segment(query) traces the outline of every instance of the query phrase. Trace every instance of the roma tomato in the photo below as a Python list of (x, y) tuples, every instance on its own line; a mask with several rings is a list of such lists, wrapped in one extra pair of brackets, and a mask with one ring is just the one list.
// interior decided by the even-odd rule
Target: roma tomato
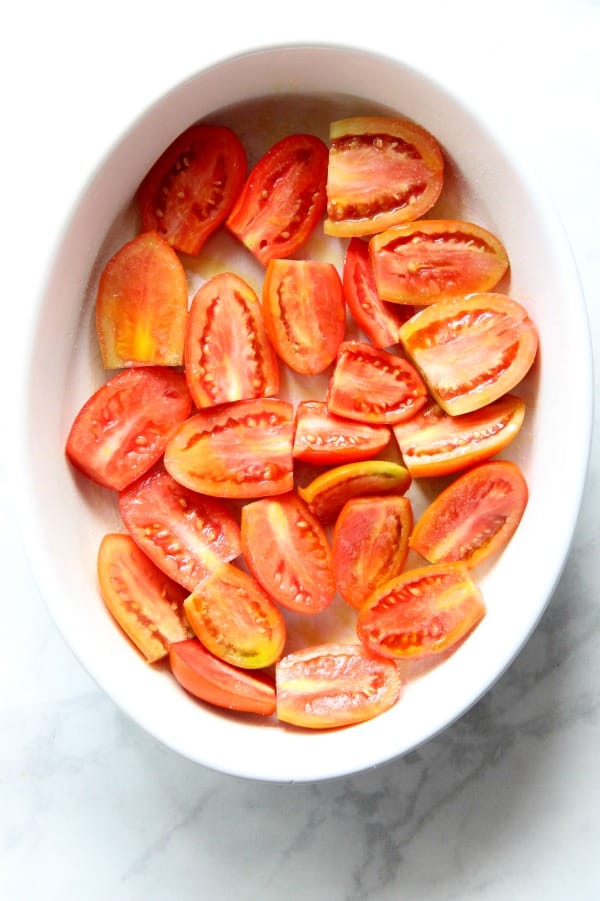
[(125, 369), (105, 383), (89, 398), (75, 417), (66, 442), (66, 454), (73, 465), (88, 477), (102, 486), (119, 491), (150, 470), (163, 454), (171, 432), (190, 415), (192, 403), (183, 374), (175, 370), (162, 367)]
[(259, 160), (250, 173), (226, 222), (227, 227), (264, 266), (272, 259), (291, 256), (305, 243), (322, 216), (326, 205), (326, 188), (328, 157), (328, 149), (320, 139), (310, 134), (292, 134), (280, 140)]
[(164, 461), (165, 468), (178, 482), (194, 491), (216, 497), (244, 499), (285, 493), (293, 488), (293, 409), (290, 403), (277, 399), (266, 398), (236, 402), (201, 411), (185, 421), (172, 434), (165, 450)]
[(296, 726), (317, 729), (340, 727), (366, 721), (390, 709), (398, 701), (401, 690), (401, 682), (398, 669), (392, 661), (373, 655), (358, 643), (329, 643), (291, 653), (282, 658), (276, 666), (277, 717), (280, 721)]
[(150, 664), (168, 656), (170, 644), (189, 638), (193, 635), (186, 618), (183, 606), (187, 593), (181, 586), (171, 580), (155, 566), (128, 534), (108, 533), (102, 540), (98, 553), (97, 568), (101, 594), (108, 610), (124, 632)]
[(370, 424), (392, 424), (411, 418), (426, 403), (428, 396), (426, 385), (412, 363), (397, 355), (364, 342), (348, 341), (341, 345), (330, 381), (327, 394), (327, 404), (331, 413)]
[(263, 287), (263, 303), (266, 328), (270, 338), (278, 354), (293, 370), (302, 374), (317, 374), (327, 368), (334, 360), (345, 334), (346, 316), (342, 284), (336, 268), (332, 263), (314, 260), (289, 260), (275, 259), (268, 262)]
[(296, 407), (294, 433), (293, 454), (294, 458), (316, 465), (335, 465), (359, 461), (373, 457), (387, 446), (391, 440), (392, 432), (387, 425), (372, 425), (339, 417), (329, 411), (325, 401), (300, 401)]
[(214, 656), (196, 638), (171, 644), (169, 655), (170, 667), (177, 681), (189, 692), (197, 698), (212, 705), (231, 710), (269, 716), (275, 712), (276, 701), (274, 680), (265, 674), (252, 672), (233, 666)]
[(344, 505), (335, 523), (332, 548), (335, 582), (340, 595), (352, 606), (359, 609), (376, 588), (401, 573), (406, 561), (409, 547), (408, 542), (413, 526), (412, 504), (405, 496), (386, 495), (353, 498)]
[(411, 221), (424, 215), (437, 201), (443, 186), (444, 161), (438, 142), (422, 127), (406, 119), (376, 116), (341, 119), (331, 124), (327, 190), (327, 218), (324, 225), (326, 234), (349, 237), (375, 234), (401, 222)]
[(377, 588), (360, 609), (356, 625), (357, 633), (363, 645), (373, 653), (397, 660), (412, 660), (439, 654), (455, 648), (478, 624), (485, 614), (485, 605), (480, 591), (470, 576), (466, 567), (459, 563), (423, 566), (409, 570)]
[(263, 498), (247, 504), (241, 510), (241, 536), (244, 555), (250, 569), (267, 593), (281, 605), (297, 613), (312, 614), (320, 612), (330, 605), (335, 595), (332, 555), (327, 535), (318, 519), (312, 514), (307, 505), (294, 491), (276, 498)]
[(411, 478), (407, 470), (399, 464), (386, 460), (368, 460), (359, 462), (343, 464), (325, 471), (318, 475), (308, 484), (298, 488), (298, 494), (308, 505), (311, 511), (323, 523), (332, 522), (346, 502), (352, 498), (363, 495), (385, 494), (389, 493), (404, 494), (411, 484)]
[(503, 244), (493, 233), (473, 223), (454, 220), (423, 220), (416, 222), (395, 226), (373, 237), (369, 244), (369, 252), (378, 294), (385, 300), (400, 304), (426, 305), (444, 298), (457, 297), (472, 293), (489, 291), (496, 286), (509, 267), (509, 259)]
[(103, 363), (105, 369), (153, 365), (178, 366), (182, 364), (188, 305), (188, 289), (185, 271), (175, 251), (155, 232), (144, 232), (120, 248), (104, 267), (99, 282), (96, 300), (96, 330)]
[(185, 340), (185, 371), (189, 389), (195, 404), (199, 409), (229, 402), (277, 394), (279, 387), (278, 361), (266, 333), (261, 303), (252, 288), (241, 278), (232, 272), (223, 272), (208, 280), (196, 293), (191, 304)]
[(118, 504), (122, 520), (129, 533), (139, 546), (161, 570), (190, 591), (207, 572), (207, 555), (215, 555), (222, 560), (229, 561), (241, 554), (241, 539), (238, 521), (223, 503), (216, 498), (206, 497), (179, 484), (164, 470), (158, 469), (138, 480), (119, 493)]
[(243, 145), (235, 133), (224, 126), (199, 124), (190, 127), (175, 139), (151, 168), (139, 188), (138, 197), (143, 229), (157, 231), (171, 246), (187, 254), (196, 255), (206, 240), (226, 219), (243, 185), (247, 170), (247, 159)]
[(491, 461), (474, 467), (460, 476), (444, 489), (424, 511), (416, 524), (410, 539), (411, 548), (432, 563), (459, 561), (472, 568), (503, 549), (507, 544), (519, 525), (528, 501), (528, 487), (520, 468), (512, 461)]
[(449, 415), (458, 415), (479, 409), (512, 390), (525, 376), (534, 362), (538, 346), (537, 329), (523, 306), (504, 295), (496, 293), (479, 293), (463, 297), (440, 301), (419, 311), (401, 327), (401, 341), (405, 351), (422, 374), (435, 400)]

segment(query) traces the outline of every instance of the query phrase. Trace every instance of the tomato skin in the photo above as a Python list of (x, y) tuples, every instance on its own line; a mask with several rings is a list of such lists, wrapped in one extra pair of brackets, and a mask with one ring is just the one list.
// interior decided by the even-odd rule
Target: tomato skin
[(435, 220), (431, 219), (395, 226), (373, 237), (369, 243), (369, 253), (378, 293), (385, 300), (399, 304), (426, 305), (444, 298), (458, 297), (477, 292), (492, 291), (509, 268), (509, 259), (502, 242), (491, 232), (473, 223), (456, 220)]
[(241, 537), (244, 556), (252, 572), (267, 593), (278, 603), (288, 609), (301, 614), (313, 614), (321, 612), (329, 606), (335, 595), (332, 554), (327, 536), (319, 520), (312, 514), (307, 504), (294, 492), (274, 498), (264, 498), (248, 503), (243, 507), (241, 517)]
[(293, 409), (291, 403), (273, 398), (265, 398), (237, 402), (201, 411), (187, 419), (172, 434), (165, 450), (164, 463), (166, 469), (176, 481), (192, 490), (215, 497), (245, 499), (284, 493), (293, 489)]
[(200, 409), (228, 402), (273, 395), (279, 391), (279, 375), (277, 358), (267, 336), (261, 303), (252, 288), (241, 278), (232, 272), (223, 272), (208, 280), (196, 293), (191, 304), (185, 342), (185, 371), (189, 389), (196, 406)]
[(513, 389), (525, 376), (533, 364), (539, 347), (537, 329), (523, 306), (502, 294), (492, 293), (477, 293), (461, 298), (440, 301), (420, 310), (401, 327), (401, 342), (405, 352), (420, 372), (438, 404), (450, 415), (458, 415), (480, 409)]
[(171, 643), (189, 638), (192, 634), (183, 609), (186, 591), (157, 568), (127, 534), (109, 533), (102, 539), (98, 553), (97, 568), (101, 595), (108, 610), (124, 632), (150, 664), (167, 657)]
[(391, 708), (400, 699), (401, 681), (397, 667), (392, 661), (370, 653), (359, 643), (328, 643), (288, 654), (277, 663), (276, 672), (277, 716), (281, 722), (305, 728), (322, 729), (341, 727), (367, 721)]
[(271, 147), (252, 169), (226, 222), (227, 227), (265, 267), (270, 259), (290, 257), (303, 246), (321, 218), (326, 207), (326, 187), (328, 156), (328, 147), (314, 135), (298, 133), (287, 136)]
[(485, 615), (485, 605), (480, 591), (470, 576), (467, 568), (460, 563), (438, 564), (408, 570), (376, 589), (363, 605), (357, 615), (356, 630), (361, 642), (374, 653), (397, 660), (414, 660), (439, 654), (455, 648), (475, 627)]
[(331, 413), (351, 419), (372, 424), (392, 424), (412, 418), (428, 399), (427, 388), (419, 373), (412, 363), (397, 355), (383, 349), (376, 348), (365, 342), (347, 341), (341, 345), (328, 387), (327, 404)]
[(152, 468), (162, 455), (172, 431), (190, 415), (192, 404), (183, 373), (164, 367), (146, 367), (122, 370), (105, 383), (87, 400), (74, 419), (66, 441), (66, 454), (71, 463), (89, 478), (104, 487), (120, 491)]
[(520, 468), (511, 461), (498, 460), (479, 464), (458, 477), (440, 493), (424, 511), (416, 524), (410, 539), (410, 548), (432, 563), (461, 562), (471, 569), (505, 548), (520, 522), (528, 502), (528, 487)]
[(347, 501), (356, 496), (391, 493), (404, 494), (410, 486), (411, 478), (407, 470), (401, 465), (385, 460), (368, 460), (359, 462), (344, 464), (330, 469), (316, 476), (309, 484), (298, 488), (298, 494), (308, 505), (313, 514), (323, 523), (332, 522)]
[(521, 429), (525, 415), (525, 402), (516, 395), (507, 394), (477, 411), (454, 416), (445, 413), (437, 403), (430, 401), (409, 421), (395, 425), (392, 429), (402, 455), (403, 462), (413, 478), (446, 476), (458, 472), (498, 454), (512, 442)]
[(226, 219), (243, 185), (247, 170), (246, 152), (237, 135), (225, 126), (199, 124), (190, 127), (176, 138), (154, 164), (139, 187), (138, 196), (143, 230), (156, 230), (174, 248), (187, 254), (196, 255), (207, 239)]
[(186, 273), (176, 253), (156, 232), (149, 231), (139, 235), (121, 247), (106, 264), (100, 276), (96, 299), (96, 330), (104, 368), (109, 369), (151, 365), (180, 366), (183, 361), (184, 340), (188, 306), (188, 290)]
[(278, 354), (293, 370), (302, 374), (316, 374), (325, 370), (334, 360), (344, 337), (346, 325), (346, 315), (342, 283), (336, 268), (332, 263), (315, 260), (294, 260), (272, 259), (267, 265), (263, 289), (263, 305), (266, 329)]
[(376, 588), (402, 572), (408, 555), (408, 542), (413, 526), (412, 504), (405, 496), (386, 495), (353, 498), (344, 505), (335, 523), (332, 546), (335, 581), (338, 591), (345, 601), (358, 610)]
[(392, 432), (388, 426), (363, 423), (337, 416), (329, 411), (325, 401), (300, 401), (297, 406), (295, 416), (293, 454), (294, 458), (315, 465), (335, 465), (364, 460), (372, 457), (387, 447), (392, 437)]
[(326, 234), (347, 237), (376, 234), (396, 224), (416, 219), (424, 215), (438, 199), (443, 185), (444, 162), (438, 141), (422, 127), (406, 119), (377, 116), (359, 116), (333, 122), (330, 127), (330, 142), (327, 184), (327, 216), (324, 227)]
[(196, 638), (171, 644), (169, 656), (170, 667), (177, 681), (191, 694), (209, 704), (230, 710), (268, 716), (275, 712), (276, 702), (274, 681), (265, 674), (253, 673), (233, 666), (214, 656)]

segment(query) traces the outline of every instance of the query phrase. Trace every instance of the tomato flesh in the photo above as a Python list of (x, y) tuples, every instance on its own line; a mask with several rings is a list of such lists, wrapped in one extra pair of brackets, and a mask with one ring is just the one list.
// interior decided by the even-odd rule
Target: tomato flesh
[(330, 469), (318, 475), (308, 484), (298, 488), (298, 493), (321, 522), (332, 522), (347, 501), (356, 496), (391, 493), (404, 494), (411, 484), (411, 478), (407, 470), (402, 466), (387, 460), (368, 460), (359, 462), (344, 464)]
[(364, 460), (374, 456), (387, 447), (392, 437), (392, 432), (388, 426), (363, 423), (337, 416), (329, 411), (325, 401), (300, 401), (296, 407), (294, 433), (293, 454), (294, 458), (316, 465), (334, 465)]

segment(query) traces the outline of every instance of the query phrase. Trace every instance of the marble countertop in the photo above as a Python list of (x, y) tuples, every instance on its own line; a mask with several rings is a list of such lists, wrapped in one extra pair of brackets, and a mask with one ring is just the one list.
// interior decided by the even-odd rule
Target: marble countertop
[[(598, 523), (600, 466), (595, 432), (586, 494), (565, 571), (542, 621), (512, 666), (473, 709), (447, 730), (411, 754), (373, 771), (329, 782), (284, 786), (241, 780), (203, 769), (163, 747), (120, 713), (77, 662), (50, 619), (16, 531), (7, 464), (0, 470), (2, 609), (0, 640), (0, 897), (9, 901), (115, 901), (206, 898), (212, 901), (331, 901), (419, 898), (429, 901), (595, 899), (600, 897), (600, 584)], [(47, 251), (69, 204), (102, 153), (145, 105), (198, 68), (242, 48), (282, 41), (359, 44), (428, 68), (475, 104), (489, 103), (500, 126), (526, 142), (568, 233), (586, 294), (594, 345), (600, 340), (598, 224), (600, 137), (600, 7), (596, 0), (488, 4), (437, 0), (425, 4), (381, 3), (377, 6), (306, 2), (296, 8), (258, 2), (228, 10), (182, 0), (177, 4), (111, 2), (76, 7), (60, 1), (25, 5), (4, 13), (2, 68), (4, 120), (2, 213), (3, 259), (3, 395), (10, 393), (10, 369), (17, 365), (9, 334), (37, 287), (39, 253)], [(10, 441), (10, 423), (4, 422), (4, 442)]]

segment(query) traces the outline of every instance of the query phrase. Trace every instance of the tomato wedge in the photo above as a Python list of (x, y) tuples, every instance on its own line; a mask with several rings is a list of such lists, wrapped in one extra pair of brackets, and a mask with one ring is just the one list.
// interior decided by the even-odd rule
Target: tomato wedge
[(189, 638), (193, 634), (187, 622), (183, 607), (187, 592), (158, 569), (127, 534), (109, 533), (103, 537), (99, 550), (97, 565), (101, 595), (108, 610), (124, 632), (150, 664), (168, 656), (170, 644)]
[(107, 488), (121, 490), (152, 468), (162, 455), (172, 430), (190, 415), (192, 403), (183, 374), (175, 370), (162, 367), (125, 369), (102, 385), (86, 402), (75, 417), (66, 441), (66, 454), (72, 464), (89, 478)]
[(411, 418), (427, 402), (428, 396), (426, 385), (412, 363), (393, 353), (373, 346), (365, 342), (347, 341), (341, 345), (328, 388), (327, 403), (330, 413), (371, 424), (392, 424)]
[(169, 655), (170, 667), (176, 679), (186, 690), (199, 699), (212, 705), (231, 710), (269, 716), (275, 712), (276, 701), (274, 680), (265, 674), (252, 672), (233, 666), (214, 656), (196, 638), (171, 644)]
[(266, 333), (261, 303), (250, 285), (234, 273), (224, 272), (215, 276), (202, 285), (192, 300), (186, 333), (185, 350), (185, 371), (191, 395), (198, 409), (233, 401), (277, 394), (279, 387), (278, 361)]
[(477, 292), (487, 292), (496, 286), (509, 268), (509, 259), (502, 242), (491, 232), (473, 223), (455, 220), (423, 220), (395, 226), (373, 237), (369, 244), (369, 252), (378, 294), (385, 300), (400, 304), (426, 305), (444, 298), (457, 297)]
[(458, 415), (479, 409), (512, 390), (525, 376), (534, 362), (538, 346), (537, 329), (523, 306), (504, 295), (496, 293), (479, 293), (463, 297), (440, 301), (419, 311), (401, 327), (401, 341), (405, 351), (422, 374), (435, 400), (449, 414)]
[(201, 411), (185, 421), (172, 434), (165, 450), (164, 463), (167, 470), (179, 483), (195, 491), (215, 497), (246, 499), (285, 493), (293, 488), (293, 406), (289, 403), (280, 399), (266, 398), (236, 402)]
[(315, 260), (289, 260), (275, 259), (268, 262), (263, 288), (263, 303), (266, 328), (270, 338), (278, 354), (293, 370), (302, 374), (317, 374), (327, 368), (334, 360), (345, 334), (346, 316), (342, 283), (336, 268), (332, 263)]
[(327, 216), (324, 227), (326, 234), (349, 237), (375, 234), (402, 222), (412, 221), (424, 215), (437, 201), (443, 186), (444, 160), (438, 143), (428, 131), (410, 120), (383, 116), (359, 116), (336, 121), (331, 124), (327, 190)]
[(267, 593), (281, 605), (297, 613), (312, 614), (320, 612), (330, 605), (335, 595), (332, 555), (327, 536), (320, 522), (310, 511), (307, 505), (294, 491), (276, 498), (264, 498), (248, 503), (241, 510), (241, 537), (244, 556), (252, 572)]
[(479, 464), (456, 479), (436, 497), (419, 518), (410, 539), (410, 548), (432, 563), (461, 561), (469, 568), (473, 568), (492, 555), (504, 549), (518, 527), (528, 502), (528, 487), (523, 473), (514, 462), (501, 460)]
[(410, 486), (411, 478), (407, 470), (399, 464), (386, 460), (369, 460), (359, 462), (343, 464), (320, 473), (308, 484), (298, 488), (298, 494), (308, 505), (312, 513), (323, 523), (331, 522), (338, 514), (346, 502), (352, 498), (363, 495), (385, 494), (389, 493), (404, 494)]
[(407, 497), (395, 495), (355, 497), (344, 505), (335, 523), (332, 546), (334, 572), (337, 589), (346, 602), (359, 609), (375, 589), (401, 573), (408, 555), (409, 539), (413, 526), (412, 504)]
[(315, 729), (335, 728), (363, 722), (381, 714), (392, 707), (400, 697), (401, 681), (397, 667), (392, 661), (371, 654), (358, 643), (328, 643), (288, 654), (278, 662), (276, 670), (277, 717), (280, 721), (296, 726)]
[(224, 222), (238, 196), (246, 177), (247, 167), (246, 153), (240, 140), (232, 130), (224, 126), (208, 124), (196, 124), (181, 133), (161, 155), (145, 177), (137, 193), (143, 230), (155, 230), (174, 248), (187, 254), (196, 255), (209, 236)]
[(103, 269), (99, 282), (96, 300), (96, 330), (103, 363), (105, 369), (152, 365), (178, 366), (182, 364), (188, 305), (188, 289), (185, 271), (176, 253), (156, 232), (145, 232), (127, 243), (116, 252)]
[(290, 135), (277, 142), (253, 167), (226, 222), (227, 227), (264, 266), (272, 259), (290, 256), (302, 247), (323, 215), (326, 204), (326, 188), (328, 157), (328, 148), (317, 136), (299, 133)]
[(358, 637), (371, 652), (397, 660), (413, 660), (438, 654), (455, 648), (478, 624), (485, 614), (485, 605), (480, 591), (470, 576), (467, 568), (461, 562), (420, 567), (405, 572), (376, 589), (359, 611), (356, 626)]
[(373, 457), (388, 445), (392, 436), (390, 428), (385, 425), (373, 425), (350, 420), (337, 416), (329, 411), (325, 401), (300, 401), (296, 407), (293, 450), (294, 458), (316, 465), (334, 465), (364, 460)]

